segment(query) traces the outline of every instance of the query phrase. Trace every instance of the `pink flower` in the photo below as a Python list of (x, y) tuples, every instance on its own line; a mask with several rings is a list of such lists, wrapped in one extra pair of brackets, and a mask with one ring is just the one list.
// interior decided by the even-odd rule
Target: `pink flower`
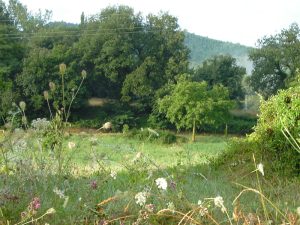
[(30, 204), (32, 209), (34, 210), (38, 210), (41, 206), (40, 199), (37, 197), (36, 197), (32, 200), (31, 204)]
[(96, 189), (97, 187), (97, 182), (95, 180), (91, 182), (91, 187), (92, 189)]

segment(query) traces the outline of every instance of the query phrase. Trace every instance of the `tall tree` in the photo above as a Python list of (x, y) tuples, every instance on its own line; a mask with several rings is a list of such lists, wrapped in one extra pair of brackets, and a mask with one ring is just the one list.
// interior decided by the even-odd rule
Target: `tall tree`
[(230, 99), (239, 99), (243, 98), (244, 94), (242, 86), (242, 82), (243, 78), (246, 73), (246, 69), (237, 65), (236, 63), (236, 59), (228, 55), (218, 55), (220, 56), (215, 56), (211, 58), (204, 61), (202, 65), (196, 68), (194, 75), (194, 81), (206, 81), (211, 88), (213, 85), (220, 84), (228, 88), (229, 92)]
[(146, 107), (153, 105), (155, 92), (168, 83), (174, 83), (176, 76), (180, 74), (188, 71), (188, 58), (189, 52), (187, 48), (184, 44), (184, 33), (179, 28), (176, 18), (165, 13), (156, 16), (154, 15), (147, 15), (143, 37), (143, 48), (140, 49), (139, 54), (140, 62), (139, 66), (126, 77), (122, 90), (122, 99), (129, 102), (130, 100), (137, 101)]
[(297, 68), (300, 68), (300, 30), (298, 24), (293, 24), (287, 29), (283, 29), (281, 33), (262, 38), (258, 43), (259, 48), (255, 49), (251, 52), (249, 57), (253, 61), (254, 67), (251, 78), (250, 83), (254, 90), (260, 93), (266, 98), (274, 94), (276, 94), (279, 89), (283, 89), (288, 87), (291, 81), (293, 81), (295, 78)]
[(13, 19), (9, 13), (6, 6), (3, 1), (0, 0), (0, 116), (5, 116), (6, 112), (10, 108), (14, 95), (13, 93), (15, 89), (14, 82), (17, 75), (21, 69), (21, 62), (23, 57), (24, 49), (22, 44), (22, 40), (15, 38), (15, 34), (16, 35), (20, 34), (13, 22)]
[(206, 82), (195, 82), (184, 79), (180, 79), (178, 83), (173, 88), (170, 94), (158, 100), (158, 105), (160, 113), (164, 113), (170, 122), (176, 125), (177, 129), (188, 129), (193, 128), (193, 133), (195, 132), (195, 128), (200, 128), (204, 125), (210, 125), (212, 124), (217, 126), (225, 122), (228, 111), (233, 105), (232, 101), (229, 98), (229, 93), (227, 88), (219, 85), (214, 85), (211, 89)]

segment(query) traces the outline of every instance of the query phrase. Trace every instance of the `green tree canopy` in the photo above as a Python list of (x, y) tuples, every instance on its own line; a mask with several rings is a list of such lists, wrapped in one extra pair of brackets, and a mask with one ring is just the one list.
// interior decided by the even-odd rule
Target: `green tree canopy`
[(224, 123), (229, 110), (233, 106), (233, 102), (229, 98), (229, 94), (228, 89), (220, 85), (214, 85), (211, 89), (206, 82), (197, 82), (189, 81), (185, 79), (181, 79), (173, 88), (170, 94), (158, 100), (158, 107), (160, 112), (165, 114), (171, 123), (175, 124), (178, 130), (181, 129), (189, 129), (193, 127), (194, 120), (196, 128), (200, 128), (204, 125), (219, 125)]
[(17, 91), (15, 88), (14, 81), (17, 75), (21, 70), (22, 60), (24, 52), (23, 41), (11, 35), (20, 34), (13, 22), (13, 19), (6, 6), (3, 1), (0, 0), (0, 116), (4, 116), (8, 109), (10, 108), (13, 97), (17, 95), (12, 93)]
[(279, 89), (283, 89), (289, 87), (290, 82), (295, 79), (296, 69), (300, 67), (300, 30), (298, 24), (292, 24), (288, 29), (284, 29), (278, 34), (265, 37), (258, 42), (259, 48), (255, 49), (251, 52), (249, 57), (253, 61), (254, 67), (251, 78), (250, 83), (254, 90), (260, 93), (266, 98), (274, 94), (276, 94)]
[(235, 58), (228, 55), (219, 55), (204, 61), (202, 65), (195, 69), (194, 76), (194, 81), (206, 81), (209, 86), (212, 87), (217, 84), (220, 84), (228, 88), (230, 99), (239, 99), (243, 98), (244, 94), (242, 86), (242, 82), (243, 78), (246, 73), (246, 69), (237, 65)]

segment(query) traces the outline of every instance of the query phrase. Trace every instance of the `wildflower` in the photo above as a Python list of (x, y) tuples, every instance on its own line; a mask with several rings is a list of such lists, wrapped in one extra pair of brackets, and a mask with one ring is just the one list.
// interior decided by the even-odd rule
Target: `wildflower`
[(56, 210), (53, 208), (49, 208), (46, 212), (46, 214), (52, 214), (56, 213)]
[(168, 202), (167, 204), (167, 208), (172, 211), (173, 214), (175, 210), (175, 206), (173, 202)]
[(50, 82), (49, 83), (49, 87), (52, 92), (54, 91), (56, 87), (55, 84), (56, 83)]
[(83, 79), (85, 79), (87, 75), (87, 72), (84, 70), (82, 70), (81, 75)]
[(261, 164), (260, 162), (257, 166), (257, 170), (264, 176), (264, 170), (262, 162)]
[(50, 122), (45, 118), (42, 119), (38, 118), (36, 120), (32, 120), (31, 124), (32, 128), (36, 129), (34, 130), (42, 131), (46, 130), (50, 125)]
[(117, 175), (118, 174), (114, 171), (111, 171), (111, 172), (110, 176), (115, 180)]
[(145, 205), (145, 208), (148, 212), (153, 213), (155, 209), (155, 205), (153, 204), (149, 204)]
[(97, 182), (95, 180), (91, 182), (91, 188), (93, 189), (97, 189)]
[(74, 142), (68, 142), (68, 148), (70, 149), (72, 149), (77, 146), (76, 145)]
[(66, 68), (66, 64), (62, 63), (59, 65), (59, 70), (62, 76), (65, 74)]
[(198, 206), (202, 206), (202, 201), (200, 200), (199, 199), (197, 204)]
[(41, 205), (40, 200), (38, 197), (35, 197), (30, 204), (31, 208), (31, 209), (36, 210), (38, 210), (39, 209)]
[(56, 186), (53, 190), (53, 192), (59, 196), (59, 198), (65, 198), (64, 191), (63, 190), (59, 190)]
[(166, 190), (167, 188), (167, 182), (165, 178), (159, 178), (155, 180), (156, 184), (159, 189)]
[(175, 181), (171, 181), (170, 184), (170, 188), (172, 189), (176, 189), (176, 185)]
[(147, 193), (145, 192), (140, 192), (135, 195), (136, 204), (140, 205), (141, 206), (142, 206), (146, 203)]
[(26, 125), (27, 125), (28, 122), (26, 116), (22, 116), (22, 120), (21, 118), (23, 124)]
[(23, 101), (22, 100), (19, 104), (20, 107), (22, 111), (25, 111), (26, 105), (27, 104)]
[(20, 139), (18, 140), (15, 142), (14, 142), (12, 147), (14, 151), (23, 151), (27, 149), (27, 143), (24, 139)]
[(23, 219), (27, 217), (27, 213), (24, 211), (22, 212), (21, 213), (21, 218)]
[(49, 95), (48, 91), (44, 91), (43, 93), (45, 100), (48, 100), (49, 99)]
[(218, 196), (214, 198), (214, 202), (215, 206), (221, 208), (221, 210), (223, 213), (226, 212), (226, 209), (224, 205), (224, 201), (222, 197), (220, 196)]

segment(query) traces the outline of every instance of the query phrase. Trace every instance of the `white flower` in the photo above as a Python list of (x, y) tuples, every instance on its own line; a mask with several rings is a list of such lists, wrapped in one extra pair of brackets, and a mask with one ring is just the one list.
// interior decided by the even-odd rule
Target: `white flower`
[(260, 162), (257, 166), (257, 170), (264, 176), (264, 170), (262, 162), (261, 164)]
[(64, 191), (63, 190), (59, 190), (56, 186), (53, 190), (53, 192), (59, 196), (59, 198), (65, 198)]
[(299, 217), (300, 215), (300, 207), (297, 207), (296, 211), (298, 215)]
[(111, 171), (111, 172), (110, 176), (115, 180), (117, 175), (118, 174), (114, 171)]
[(167, 182), (165, 178), (157, 178), (155, 181), (158, 188), (164, 190), (166, 190), (168, 185), (167, 186)]
[(167, 204), (167, 208), (172, 211), (173, 214), (175, 210), (175, 206), (173, 202), (168, 202)]
[(147, 193), (145, 192), (140, 192), (135, 195), (136, 204), (140, 205), (141, 206), (142, 206), (146, 203)]
[(198, 206), (202, 206), (202, 201), (200, 200), (198, 200), (198, 204), (197, 202)]
[(220, 196), (218, 196), (214, 198), (214, 202), (215, 206), (221, 208), (221, 210), (223, 213), (226, 212), (226, 209), (224, 205), (224, 201), (222, 197)]
[(72, 149), (77, 145), (73, 142), (68, 142), (68, 148), (70, 149)]
[(208, 209), (206, 207), (202, 207), (199, 211), (201, 217), (206, 216), (204, 215), (208, 214)]

